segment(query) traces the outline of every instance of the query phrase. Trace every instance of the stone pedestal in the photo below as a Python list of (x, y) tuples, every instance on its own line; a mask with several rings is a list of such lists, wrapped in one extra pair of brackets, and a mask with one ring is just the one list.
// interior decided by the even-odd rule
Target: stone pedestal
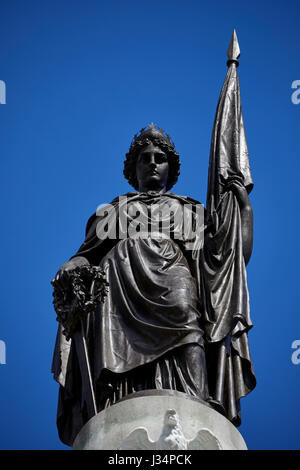
[(180, 392), (164, 390), (160, 391), (152, 390), (132, 394), (107, 409), (100, 412), (86, 423), (77, 436), (73, 446), (74, 450), (162, 450), (247, 450), (246, 444), (237, 429), (227, 419), (204, 402)]

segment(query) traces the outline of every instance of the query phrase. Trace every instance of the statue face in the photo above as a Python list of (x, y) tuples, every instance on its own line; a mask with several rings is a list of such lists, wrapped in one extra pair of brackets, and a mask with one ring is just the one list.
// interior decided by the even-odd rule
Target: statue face
[(165, 191), (168, 178), (169, 164), (167, 155), (158, 147), (151, 142), (147, 147), (143, 148), (137, 159), (136, 168), (136, 174), (140, 191), (144, 192), (150, 190)]

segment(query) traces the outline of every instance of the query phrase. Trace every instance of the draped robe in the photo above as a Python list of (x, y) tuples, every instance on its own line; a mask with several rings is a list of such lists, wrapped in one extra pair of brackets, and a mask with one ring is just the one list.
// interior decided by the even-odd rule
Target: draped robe
[[(115, 198), (105, 216), (96, 213), (87, 222), (86, 239), (74, 257), (83, 255), (91, 264), (103, 267), (109, 286), (106, 298), (96, 311), (90, 314), (85, 325), (86, 336), (98, 411), (130, 393), (142, 389), (174, 389), (190, 394), (196, 394), (192, 376), (197, 371), (189, 370), (188, 375), (177, 351), (189, 345), (198, 345), (207, 358), (199, 363), (199, 368), (208, 381), (209, 395), (206, 400), (236, 425), (240, 425), (240, 411), (239, 400), (255, 387), (255, 379), (248, 344), (247, 334), (252, 325), (249, 313), (249, 304), (245, 266), (242, 249), (241, 220), (239, 206), (232, 191), (224, 194), (215, 212), (204, 220), (204, 227), (197, 227), (194, 209), (199, 203), (193, 199), (168, 192), (162, 195), (150, 193), (126, 193), (126, 201)], [(79, 366), (72, 340), (67, 341), (59, 327), (53, 360), (54, 377), (60, 384), (57, 424), (61, 440), (70, 446), (87, 419), (85, 415)], [(137, 211), (146, 211), (155, 203), (168, 204), (173, 214), (188, 205), (191, 216), (190, 232), (180, 239), (176, 235), (181, 229), (172, 218), (169, 237), (156, 232), (144, 238), (136, 234), (132, 236), (120, 236), (122, 224), (134, 221)], [(110, 218), (115, 220), (108, 227), (107, 238), (99, 237)]]

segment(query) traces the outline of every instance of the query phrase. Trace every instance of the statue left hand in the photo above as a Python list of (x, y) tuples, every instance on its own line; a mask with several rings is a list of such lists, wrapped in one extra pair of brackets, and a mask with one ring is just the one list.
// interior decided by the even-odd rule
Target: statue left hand
[(253, 243), (253, 213), (251, 204), (248, 195), (247, 191), (245, 187), (239, 178), (233, 178), (227, 182), (224, 189), (224, 192), (228, 192), (231, 191), (236, 197), (240, 208), (241, 218), (241, 227), (243, 250), (243, 254), (246, 266), (250, 259), (252, 251)]
[(244, 185), (237, 180), (231, 180), (233, 181), (229, 181), (225, 188), (225, 192), (232, 191), (233, 193), (236, 197), (239, 204), (241, 210), (245, 209), (246, 208), (251, 208), (251, 206), (247, 191)]

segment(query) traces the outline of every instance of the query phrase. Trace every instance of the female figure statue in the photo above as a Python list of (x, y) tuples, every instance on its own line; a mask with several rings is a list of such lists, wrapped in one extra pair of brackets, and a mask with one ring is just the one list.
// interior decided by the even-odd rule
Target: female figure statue
[[(57, 281), (67, 272), (86, 265), (99, 266), (104, 272), (108, 286), (106, 298), (86, 319), (84, 328), (96, 405), (98, 412), (130, 394), (143, 390), (161, 389), (176, 390), (208, 402), (236, 424), (240, 423), (239, 399), (256, 386), (248, 345), (247, 333), (251, 327), (245, 267), (251, 255), (252, 245), (252, 211), (247, 192), (240, 175), (234, 175), (227, 181), (217, 207), (208, 213), (198, 201), (169, 192), (179, 176), (179, 156), (171, 140), (162, 130), (151, 125), (135, 136), (125, 160), (124, 175), (136, 191), (115, 199), (92, 216), (87, 223), (85, 241), (74, 256), (60, 268), (56, 276)], [(59, 327), (53, 363), (53, 371), (60, 386), (57, 422), (61, 440), (70, 445), (88, 418), (82, 398), (82, 382), (79, 371), (78, 358), (71, 340), (65, 338)], [(199, 207), (203, 209), (203, 223), (199, 225), (199, 213)]]

